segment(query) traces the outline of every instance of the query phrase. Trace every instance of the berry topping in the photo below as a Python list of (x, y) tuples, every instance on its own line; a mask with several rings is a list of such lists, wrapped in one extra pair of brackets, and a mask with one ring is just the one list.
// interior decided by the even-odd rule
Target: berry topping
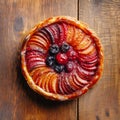
[(59, 46), (57, 44), (53, 44), (50, 48), (49, 50), (50, 54), (54, 55), (58, 53), (59, 51)]
[(66, 52), (70, 49), (70, 47), (68, 43), (64, 42), (61, 47), (61, 51), (65, 53)]
[(59, 53), (56, 55), (56, 59), (59, 64), (66, 64), (68, 62), (68, 58), (66, 54), (64, 53)]
[(71, 61), (70, 61), (66, 64), (65, 68), (66, 66), (66, 71), (69, 72), (71, 72), (74, 68), (74, 63)]
[(77, 54), (73, 49), (69, 49), (67, 53), (68, 58), (71, 60), (75, 60), (77, 58)]
[(51, 67), (55, 64), (55, 57), (53, 56), (48, 56), (46, 59), (46, 64)]
[(58, 64), (54, 66), (54, 68), (55, 72), (60, 73), (64, 70), (64, 65), (63, 65)]

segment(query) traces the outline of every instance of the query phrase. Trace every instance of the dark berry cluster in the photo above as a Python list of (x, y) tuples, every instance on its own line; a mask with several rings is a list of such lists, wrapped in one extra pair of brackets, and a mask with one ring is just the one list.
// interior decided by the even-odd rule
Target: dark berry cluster
[(68, 43), (64, 42), (60, 47), (56, 44), (54, 44), (50, 47), (48, 55), (46, 59), (46, 65), (54, 69), (54, 71), (58, 72), (56, 73), (61, 73), (63, 71), (71, 72), (73, 70), (74, 66), (73, 62), (68, 60), (70, 59), (71, 61), (73, 57), (73, 61), (74, 60), (76, 56), (76, 52), (71, 49), (70, 50), (70, 45)]

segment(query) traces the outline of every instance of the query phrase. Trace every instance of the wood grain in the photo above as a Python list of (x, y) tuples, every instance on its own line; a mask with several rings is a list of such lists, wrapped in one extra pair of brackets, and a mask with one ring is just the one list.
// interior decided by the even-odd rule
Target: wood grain
[(86, 0), (82, 1), (82, 0), (79, 3), (79, 19), (84, 21), (84, 22), (88, 23), (91, 28), (96, 31), (96, 32), (101, 39), (101, 41), (103, 45), (104, 51), (104, 55), (105, 59), (104, 60), (104, 70), (103, 75), (101, 79), (94, 88), (90, 90), (87, 94), (80, 98), (79, 99), (79, 119), (86, 120), (116, 120), (120, 119), (120, 38), (120, 0)]
[(23, 33), (25, 33), (30, 30), (33, 26), (42, 20), (47, 18), (51, 16), (66, 15), (77, 17), (77, 0), (69, 0), (71, 1), (64, 0), (64, 2), (60, 0), (50, 0), (52, 1), (46, 0), (4, 0), (0, 1), (0, 37), (1, 35), (0, 44), (0, 120), (61, 120), (61, 118), (64, 120), (76, 120), (77, 112), (76, 104), (76, 100), (69, 102), (60, 103), (52, 102), (46, 100), (31, 90), (28, 86), (26, 82), (21, 73), (20, 67), (19, 64), (20, 62), (18, 57), (22, 42), (21, 40), (24, 36)]
[[(25, 0), (0, 0), (0, 120), (62, 120), (119, 120), (120, 116), (120, 51), (120, 4), (120, 0), (63, 0)], [(40, 21), (45, 19), (51, 16), (57, 16), (60, 15), (65, 15), (75, 17), (89, 24), (90, 28), (92, 28), (98, 35), (101, 39), (104, 49), (104, 54), (105, 58), (104, 63), (104, 70), (103, 75), (100, 81), (87, 93), (81, 97), (79, 99), (67, 102), (53, 102), (46, 100), (30, 89), (27, 84), (21, 73), (20, 66), (20, 61), (19, 57), (22, 40), (24, 33), (28, 32), (32, 27)]]

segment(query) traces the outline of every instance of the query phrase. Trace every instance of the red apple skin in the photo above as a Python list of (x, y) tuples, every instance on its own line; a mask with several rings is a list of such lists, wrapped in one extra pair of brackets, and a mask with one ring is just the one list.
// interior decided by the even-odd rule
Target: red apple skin
[(59, 30), (59, 42), (58, 44), (60, 47), (66, 38), (66, 28), (65, 24), (61, 23), (58, 23), (57, 26)]
[(60, 75), (58, 85), (59, 89), (58, 93), (63, 94), (67, 94), (67, 91), (64, 87), (63, 81), (64, 81), (63, 77), (61, 76)]
[(74, 91), (74, 90), (71, 86), (69, 82), (68, 75), (69, 74), (65, 74), (64, 76), (64, 80), (63, 83), (64, 81), (64, 86), (66, 89), (68, 94), (75, 92)]
[(59, 31), (56, 25), (51, 25), (50, 24), (49, 29), (51, 29), (51, 31), (54, 37), (55, 44), (58, 44), (59, 43), (59, 39), (60, 35), (59, 36)]

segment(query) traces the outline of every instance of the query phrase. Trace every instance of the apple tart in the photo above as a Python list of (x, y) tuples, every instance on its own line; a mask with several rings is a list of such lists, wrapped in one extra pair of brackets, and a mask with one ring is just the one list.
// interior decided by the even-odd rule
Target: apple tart
[(92, 87), (99, 79), (101, 75), (103, 68), (103, 52), (101, 44), (99, 39), (94, 32), (90, 29), (88, 27), (84, 22), (78, 21), (74, 18), (63, 16), (59, 16), (57, 17), (52, 17), (36, 25), (27, 35), (24, 40), (24, 42), (22, 46), (21, 55), (21, 66), (23, 74), (29, 86), (35, 91), (46, 98), (53, 100), (57, 100), (62, 101), (68, 100), (79, 97), (80, 96), (88, 91), (88, 89)]

